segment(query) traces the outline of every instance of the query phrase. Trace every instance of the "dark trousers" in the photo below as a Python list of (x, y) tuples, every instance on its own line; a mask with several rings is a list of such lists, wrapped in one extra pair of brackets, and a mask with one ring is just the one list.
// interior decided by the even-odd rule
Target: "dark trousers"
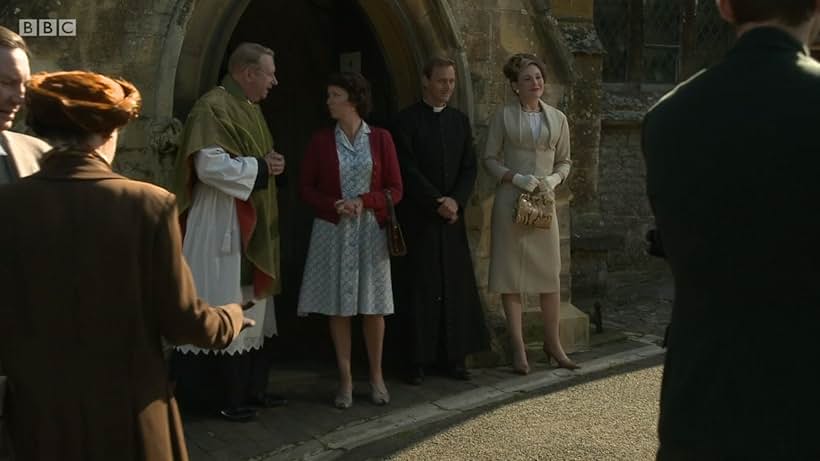
[(269, 350), (264, 348), (234, 355), (222, 354), (184, 354), (174, 351), (171, 361), (171, 376), (176, 383), (175, 394), (181, 406), (187, 410), (213, 411), (225, 408), (235, 408), (245, 405), (254, 397), (266, 391), (271, 363)]

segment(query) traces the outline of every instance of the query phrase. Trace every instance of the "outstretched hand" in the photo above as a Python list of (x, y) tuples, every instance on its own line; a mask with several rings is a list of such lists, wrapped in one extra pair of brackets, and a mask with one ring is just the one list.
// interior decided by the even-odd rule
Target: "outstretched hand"
[[(243, 304), (233, 303), (227, 304), (219, 307), (233, 312), (232, 316), (239, 312), (243, 312), (243, 318), (241, 327), (240, 332), (252, 327), (256, 325), (256, 321), (251, 318), (244, 316), (244, 311), (250, 308), (255, 304), (252, 300)], [(238, 334), (239, 333), (234, 333), (234, 339)]]
[(241, 331), (243, 331), (256, 325), (256, 321), (251, 318), (247, 317), (243, 317), (243, 319)]

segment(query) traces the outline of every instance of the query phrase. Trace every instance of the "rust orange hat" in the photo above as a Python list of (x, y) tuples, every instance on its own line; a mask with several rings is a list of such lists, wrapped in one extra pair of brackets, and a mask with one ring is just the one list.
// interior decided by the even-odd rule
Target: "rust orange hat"
[(129, 82), (86, 71), (63, 71), (54, 73), (42, 72), (32, 75), (27, 85), (26, 101), (30, 118), (40, 127), (63, 131), (75, 131), (87, 133), (109, 133), (123, 126), (138, 116), (141, 106), (141, 96), (136, 87)]

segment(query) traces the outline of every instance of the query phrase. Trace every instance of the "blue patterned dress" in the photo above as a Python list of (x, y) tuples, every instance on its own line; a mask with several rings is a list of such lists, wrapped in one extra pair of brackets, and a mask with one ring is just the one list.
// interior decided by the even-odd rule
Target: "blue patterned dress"
[[(318, 218), (314, 219), (308, 253), (298, 305), (298, 313), (301, 317), (311, 313), (340, 316), (369, 315), (388, 315), (394, 312), (389, 257), (384, 229), (380, 228), (372, 210), (365, 208), (358, 217), (341, 217), (339, 223), (335, 224)], [(354, 198), (371, 190), (372, 159), (369, 138), (370, 128), (363, 121), (352, 145), (338, 124), (335, 133), (342, 195), (344, 199)]]

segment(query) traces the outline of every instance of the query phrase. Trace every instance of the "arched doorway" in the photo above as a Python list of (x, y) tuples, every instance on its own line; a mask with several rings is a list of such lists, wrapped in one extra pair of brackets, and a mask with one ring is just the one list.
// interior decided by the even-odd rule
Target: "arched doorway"
[(295, 314), (313, 215), (298, 197), (298, 176), (302, 156), (311, 135), (317, 128), (333, 124), (326, 114), (325, 104), (326, 94), (325, 80), (329, 74), (340, 69), (343, 60), (351, 68), (361, 72), (371, 83), (375, 111), (367, 118), (369, 122), (380, 125), (397, 109), (398, 102), (394, 84), (382, 51), (367, 17), (353, 0), (294, 2), (283, 1), (275, 2), (257, 0), (251, 2), (237, 24), (229, 41), (226, 55), (239, 43), (247, 41), (265, 44), (275, 50), (279, 84), (261, 104), (275, 141), (276, 149), (286, 155), (288, 162), (286, 174), (279, 178), (282, 281), (283, 292), (277, 299), (277, 316), (282, 333), (278, 341), (283, 345), (278, 350), (287, 352), (287, 358), (329, 356), (331, 351), (325, 319), (319, 316), (297, 319)]
[[(439, 45), (450, 40), (437, 38), (432, 25), (425, 27), (424, 40), (417, 40), (418, 16), (427, 14), (427, 10), (414, 2), (414, 6), (403, 6), (404, 2), (377, 0), (314, 0), (299, 2), (260, 0), (241, 0), (230, 4), (205, 0), (197, 4), (190, 17), (180, 52), (174, 89), (174, 115), (182, 121), (196, 98), (216, 84), (223, 75), (227, 56), (239, 42), (248, 41), (264, 44), (275, 51), (279, 87), (273, 89), (262, 106), (275, 140), (276, 149), (285, 154), (288, 162), (287, 173), (280, 180), (280, 222), (283, 278), (283, 291), (277, 302), (282, 358), (332, 358), (325, 318), (296, 319), (295, 312), (313, 215), (298, 199), (297, 188), (299, 165), (311, 132), (330, 123), (325, 110), (325, 80), (329, 73), (339, 70), (342, 60), (353, 63), (372, 83), (375, 109), (369, 120), (372, 124), (381, 125), (397, 110), (415, 100), (419, 94), (419, 75), (422, 61), (433, 52), (452, 51)], [(459, 100), (470, 101), (468, 97), (459, 95)], [(442, 37), (456, 37), (452, 31)]]

